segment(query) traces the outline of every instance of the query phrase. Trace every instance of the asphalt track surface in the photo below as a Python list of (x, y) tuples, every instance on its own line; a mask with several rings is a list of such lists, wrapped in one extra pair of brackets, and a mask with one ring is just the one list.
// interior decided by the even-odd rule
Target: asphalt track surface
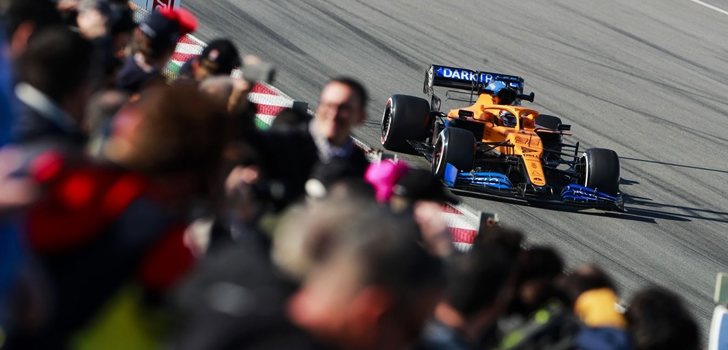
[[(235, 40), (244, 53), (254, 53), (278, 66), (276, 86), (294, 98), (315, 104), (322, 84), (331, 76), (343, 74), (359, 77), (371, 91), (370, 119), (356, 134), (370, 145), (379, 146), (379, 125), (384, 102), (393, 92), (420, 96), (425, 69), (433, 63), (523, 75), (527, 90), (536, 92), (535, 109), (560, 116), (573, 127), (571, 141), (579, 141), (583, 147), (613, 148), (621, 157), (622, 190), (626, 198), (627, 213), (605, 213), (594, 210), (578, 212), (539, 208), (477, 198), (463, 198), (474, 209), (498, 213), (502, 222), (527, 232), (529, 242), (557, 247), (571, 265), (591, 261), (607, 269), (618, 282), (626, 299), (638, 288), (656, 283), (682, 294), (706, 333), (713, 307), (712, 296), (716, 272), (728, 270), (728, 68), (728, 15), (692, 0), (552, 0), (493, 1), (437, 0), (233, 1), (184, 0), (184, 5), (198, 15), (202, 25), (197, 35), (205, 41), (224, 35)], [(714, 0), (701, 2), (728, 11), (728, 0)]]

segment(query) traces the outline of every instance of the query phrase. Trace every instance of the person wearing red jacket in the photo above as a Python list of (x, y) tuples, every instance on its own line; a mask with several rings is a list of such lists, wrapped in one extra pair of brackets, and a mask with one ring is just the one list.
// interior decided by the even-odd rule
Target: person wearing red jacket
[(214, 167), (220, 163), (224, 141), (215, 136), (223, 134), (224, 125), (222, 114), (193, 87), (153, 88), (137, 103), (124, 107), (114, 118), (111, 133), (104, 153), (109, 164), (100, 164), (50, 151), (36, 158), (30, 166), (31, 174), (42, 189), (42, 197), (28, 209), (26, 229), (27, 242), (45, 279), (48, 307), (37, 326), (9, 336), (10, 348), (65, 348), (76, 334), (92, 325), (125, 287), (132, 285), (143, 292), (144, 301), (160, 306), (168, 292), (194, 264), (195, 256), (185, 243), (185, 230), (191, 218), (190, 211), (210, 197), (212, 178), (217, 174)]

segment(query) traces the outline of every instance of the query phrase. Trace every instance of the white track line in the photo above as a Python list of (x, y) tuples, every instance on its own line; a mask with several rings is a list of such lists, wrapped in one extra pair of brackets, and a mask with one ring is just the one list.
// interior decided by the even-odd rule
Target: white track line
[(446, 223), (448, 227), (472, 230), (477, 230), (477, 227), (474, 227), (474, 223), (466, 216), (468, 215), (464, 213), (460, 215), (452, 213), (444, 212), (442, 214), (443, 219)]
[(692, 2), (703, 6), (710, 9), (721, 13), (725, 15), (728, 15), (728, 11), (724, 10), (712, 5), (699, 0), (689, 0)]
[(182, 42), (178, 43), (176, 49), (175, 48), (175, 53), (186, 54), (191, 54), (198, 55), (202, 53), (204, 47), (200, 45), (187, 43), (180, 43)]
[(453, 246), (455, 247), (457, 251), (461, 252), (465, 252), (469, 251), (472, 247), (472, 244), (467, 243), (453, 242)]

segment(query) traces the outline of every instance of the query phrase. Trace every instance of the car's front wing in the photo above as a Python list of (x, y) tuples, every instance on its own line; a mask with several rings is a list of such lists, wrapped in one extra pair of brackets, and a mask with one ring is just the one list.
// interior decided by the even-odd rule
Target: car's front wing
[(485, 194), (493, 196), (512, 198), (518, 200), (522, 200), (533, 203), (568, 205), (577, 207), (624, 211), (624, 204), (621, 194), (615, 196), (604, 193), (592, 188), (573, 183), (564, 186), (557, 191), (551, 188), (539, 188), (522, 184), (513, 185), (505, 174), (494, 172), (460, 172), (452, 165), (448, 163), (445, 170), (444, 183), (450, 188), (462, 192), (468, 192), (476, 194)]

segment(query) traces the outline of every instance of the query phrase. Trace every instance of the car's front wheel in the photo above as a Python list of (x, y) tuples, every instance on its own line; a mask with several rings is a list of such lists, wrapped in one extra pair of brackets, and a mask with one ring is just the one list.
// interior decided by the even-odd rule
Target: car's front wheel
[(619, 190), (620, 172), (620, 167), (619, 158), (616, 152), (612, 150), (599, 148), (592, 148), (587, 150), (580, 158), (578, 166), (579, 178), (580, 184), (607, 194), (614, 195), (618, 194)]
[(461, 171), (470, 171), (473, 165), (475, 150), (475, 137), (469, 130), (451, 127), (447, 127), (441, 131), (435, 143), (432, 159), (432, 171), (437, 177), (442, 178), (445, 176), (445, 170), (447, 162), (451, 164)]

